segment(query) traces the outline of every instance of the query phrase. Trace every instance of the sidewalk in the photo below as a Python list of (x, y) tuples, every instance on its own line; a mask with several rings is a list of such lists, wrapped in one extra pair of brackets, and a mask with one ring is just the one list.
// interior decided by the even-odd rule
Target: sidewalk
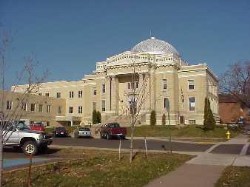
[[(231, 165), (238, 166), (250, 166), (250, 156), (246, 156), (247, 150), (249, 146), (248, 136), (244, 135), (240, 135), (237, 137), (229, 140), (229, 141), (216, 144), (203, 153), (199, 153), (196, 157), (188, 161), (183, 165), (172, 172), (155, 180), (152, 181), (144, 187), (184, 187), (182, 186), (189, 187), (213, 187), (216, 182), (220, 177), (223, 171), (226, 167)], [(223, 154), (216, 154), (210, 153), (212, 150), (222, 144), (242, 144), (244, 145), (240, 153), (235, 155)]]
[(149, 183), (146, 187), (213, 187), (216, 181), (217, 181), (221, 174), (225, 166), (214, 166), (200, 165), (188, 164), (184, 164), (176, 170), (172, 172), (165, 176), (163, 176)]

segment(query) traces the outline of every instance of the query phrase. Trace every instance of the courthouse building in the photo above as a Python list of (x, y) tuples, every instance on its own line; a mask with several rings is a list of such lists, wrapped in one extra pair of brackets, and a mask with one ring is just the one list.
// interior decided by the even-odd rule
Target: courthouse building
[[(161, 126), (163, 115), (171, 125), (186, 124), (203, 124), (204, 110), (204, 101), (207, 96), (210, 101), (212, 111), (215, 117), (218, 117), (218, 82), (217, 78), (205, 63), (191, 65), (184, 61), (177, 50), (173, 46), (167, 42), (152, 37), (135, 45), (132, 49), (110, 57), (103, 61), (96, 63), (96, 69), (89, 75), (85, 75), (81, 80), (75, 81), (59, 81), (42, 83), (41, 86), (36, 94), (49, 97), (59, 98), (65, 100), (65, 110), (62, 115), (56, 115), (54, 120), (62, 124), (90, 124), (92, 120), (92, 113), (94, 109), (101, 112), (102, 121), (130, 121), (131, 111), (132, 106), (135, 106), (136, 115), (138, 115), (138, 122), (142, 124), (150, 124), (150, 114), (153, 110), (156, 112), (157, 124)], [(26, 85), (20, 85), (15, 88), (15, 92), (24, 92)], [(168, 121), (168, 112), (170, 117)]]

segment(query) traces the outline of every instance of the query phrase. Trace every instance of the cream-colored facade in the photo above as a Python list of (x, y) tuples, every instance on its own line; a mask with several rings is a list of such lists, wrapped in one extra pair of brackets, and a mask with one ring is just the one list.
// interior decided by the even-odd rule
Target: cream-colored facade
[(0, 119), (9, 120), (27, 120), (28, 123), (37, 122), (41, 122), (47, 126), (57, 126), (58, 124), (56, 116), (65, 116), (65, 108), (66, 104), (65, 99), (57, 99), (50, 97), (33, 95), (33, 94), (22, 93), (18, 93), (0, 90), (0, 115), (1, 115)]
[[(170, 118), (168, 122), (172, 125), (185, 124), (203, 124), (204, 108), (204, 101), (207, 96), (210, 100), (211, 108), (215, 116), (218, 117), (218, 82), (216, 77), (209, 68), (207, 64), (190, 65), (182, 59), (177, 50), (170, 44), (162, 40), (153, 37), (143, 41), (134, 46), (131, 50), (112, 56), (101, 62), (97, 62), (95, 71), (89, 75), (85, 75), (82, 80), (74, 81), (59, 81), (43, 83), (39, 89), (39, 95), (65, 99), (65, 115), (57, 115), (55, 119), (59, 122), (65, 122), (69, 121), (73, 124), (79, 123), (86, 124), (90, 124), (92, 120), (92, 111), (95, 109), (101, 112), (102, 116), (102, 121), (113, 120), (119, 120), (129, 124), (131, 103), (136, 103), (136, 112), (138, 115), (138, 121), (142, 124), (150, 124), (150, 114), (152, 110), (156, 111), (157, 121), (158, 125), (162, 124), (162, 116), (165, 114), (168, 118), (168, 110)], [(26, 85), (20, 85), (14, 89), (18, 92), (24, 92)]]

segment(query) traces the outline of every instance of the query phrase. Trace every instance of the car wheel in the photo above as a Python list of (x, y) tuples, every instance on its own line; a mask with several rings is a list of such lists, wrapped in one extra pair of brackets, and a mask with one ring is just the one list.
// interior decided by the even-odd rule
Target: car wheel
[(37, 152), (38, 151), (36, 142), (32, 141), (28, 141), (24, 143), (22, 147), (22, 149), (24, 153), (24, 154), (29, 155), (35, 155)]

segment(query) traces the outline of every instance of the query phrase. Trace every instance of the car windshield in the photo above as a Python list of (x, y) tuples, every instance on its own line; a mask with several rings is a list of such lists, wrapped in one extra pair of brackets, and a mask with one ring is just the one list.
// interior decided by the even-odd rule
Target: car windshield
[(6, 121), (2, 123), (1, 122), (1, 126), (3, 123), (3, 130), (6, 131), (13, 131), (14, 129), (23, 130), (30, 130), (30, 128), (22, 121)]
[(23, 122), (16, 122), (15, 125), (18, 130), (30, 130), (30, 128)]
[(111, 123), (109, 126), (112, 128), (119, 128), (121, 126), (117, 123)]

